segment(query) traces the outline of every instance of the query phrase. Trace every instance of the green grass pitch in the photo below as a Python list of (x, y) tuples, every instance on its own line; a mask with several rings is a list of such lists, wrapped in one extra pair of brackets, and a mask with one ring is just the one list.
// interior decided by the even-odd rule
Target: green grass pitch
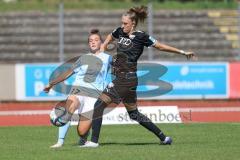
[(101, 134), (100, 144), (101, 146), (97, 148), (78, 148), (77, 143), (78, 137), (76, 131), (76, 127), (72, 126), (68, 133), (64, 146), (59, 149), (51, 149), (48, 147), (56, 142), (57, 128), (52, 126), (50, 127), (0, 127), (0, 160), (74, 160), (79, 159), (86, 160), (91, 159), (96, 160), (100, 159), (105, 160), (133, 160), (131, 159), (141, 160), (153, 159), (166, 160), (239, 160), (240, 154), (240, 124), (233, 123), (213, 124), (195, 124), (161, 124), (159, 125), (167, 134), (172, 136), (174, 141), (173, 145), (169, 146), (165, 146), (159, 145), (158, 139), (152, 134), (140, 126), (138, 125), (125, 125), (103, 126)]

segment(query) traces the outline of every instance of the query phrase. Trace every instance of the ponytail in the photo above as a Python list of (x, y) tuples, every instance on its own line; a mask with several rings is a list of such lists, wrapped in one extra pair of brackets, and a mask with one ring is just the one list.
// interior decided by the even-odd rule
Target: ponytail
[(147, 13), (148, 15), (147, 11), (147, 7), (145, 6), (142, 6), (138, 7), (133, 7), (128, 10), (124, 15), (125, 16), (129, 16), (132, 21), (135, 21), (135, 26), (137, 26), (138, 22), (139, 21), (143, 23), (146, 18), (147, 18)]

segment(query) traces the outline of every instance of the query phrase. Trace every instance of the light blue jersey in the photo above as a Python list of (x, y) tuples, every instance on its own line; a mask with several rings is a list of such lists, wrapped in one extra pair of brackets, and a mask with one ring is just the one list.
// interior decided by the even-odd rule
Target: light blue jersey
[[(79, 100), (80, 104), (78, 112), (78, 114), (86, 113), (92, 111), (93, 111), (95, 102), (96, 102), (97, 98), (100, 94), (111, 81), (111, 77), (109, 73), (110, 69), (110, 64), (112, 60), (111, 56), (107, 54), (102, 52), (103, 53), (95, 54), (91, 54), (93, 53), (86, 54), (80, 57), (77, 61), (72, 67), (73, 70), (76, 75), (75, 74), (75, 79), (73, 83), (73, 86), (70, 91), (70, 94), (75, 94)], [(69, 127), (70, 127), (70, 122), (64, 126), (59, 128), (58, 143), (52, 146), (53, 148), (57, 145), (63, 145), (65, 137)], [(80, 94), (78, 91), (82, 92), (82, 90), (84, 94)], [(88, 116), (90, 115), (86, 115), (84, 116)]]
[(108, 73), (110, 69), (110, 62), (112, 61), (112, 57), (109, 55), (103, 52), (96, 54), (89, 53), (80, 57), (76, 63), (77, 63), (77, 67), (74, 68), (74, 73), (76, 73), (76, 77), (74, 82), (73, 83), (74, 86), (80, 86), (92, 89), (99, 91), (103, 91), (109, 82), (111, 81), (109, 77), (108, 79)]

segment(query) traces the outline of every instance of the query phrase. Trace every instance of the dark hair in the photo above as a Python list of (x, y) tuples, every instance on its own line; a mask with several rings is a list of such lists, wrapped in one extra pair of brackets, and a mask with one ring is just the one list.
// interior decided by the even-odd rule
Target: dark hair
[(139, 7), (134, 7), (130, 8), (127, 12), (122, 15), (127, 16), (129, 16), (132, 21), (135, 21), (135, 26), (137, 26), (138, 22), (138, 21), (143, 22), (144, 22), (144, 21), (147, 17), (147, 7), (145, 6), (141, 6)]
[[(101, 35), (99, 29), (93, 29), (91, 30), (90, 31), (88, 38), (89, 37), (92, 35), (98, 35), (102, 43), (103, 41), (103, 40)], [(88, 39), (89, 42), (89, 38)]]

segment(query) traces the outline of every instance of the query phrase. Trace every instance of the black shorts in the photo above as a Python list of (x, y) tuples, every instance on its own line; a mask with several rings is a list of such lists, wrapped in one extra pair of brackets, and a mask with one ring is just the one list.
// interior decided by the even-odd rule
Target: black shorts
[(105, 94), (110, 97), (113, 103), (119, 104), (120, 102), (127, 103), (136, 103), (137, 101), (137, 95), (136, 91), (138, 83), (138, 79), (136, 73), (131, 73), (133, 74), (128, 74), (131, 76), (126, 75), (122, 76), (121, 75), (117, 75), (115, 79), (109, 84), (103, 92)]

